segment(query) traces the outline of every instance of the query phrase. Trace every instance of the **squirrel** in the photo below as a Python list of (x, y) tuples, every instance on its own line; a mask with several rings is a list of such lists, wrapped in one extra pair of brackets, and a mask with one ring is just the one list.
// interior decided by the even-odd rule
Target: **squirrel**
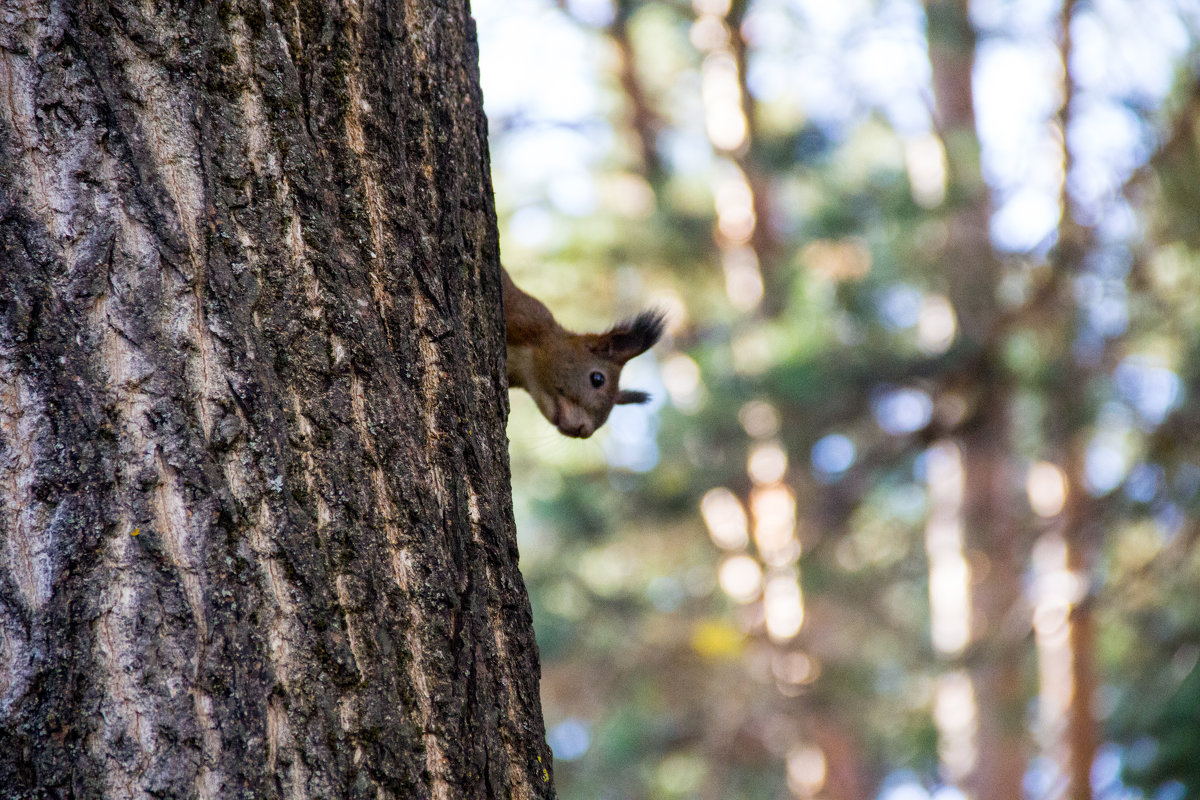
[(620, 372), (626, 362), (647, 350), (658, 341), (664, 331), (665, 315), (659, 310), (645, 311), (601, 334), (577, 334), (562, 328), (544, 304), (516, 286), (504, 268), (502, 296), (506, 329), (508, 386), (526, 389), (544, 417), (564, 435), (577, 438), (588, 438), (606, 421), (614, 404), (641, 404), (650, 399), (646, 392), (619, 389)]

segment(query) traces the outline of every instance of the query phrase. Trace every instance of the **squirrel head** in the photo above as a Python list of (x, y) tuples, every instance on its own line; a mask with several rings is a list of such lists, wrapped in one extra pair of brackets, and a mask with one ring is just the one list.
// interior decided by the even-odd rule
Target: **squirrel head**
[(625, 363), (653, 346), (663, 334), (665, 317), (661, 311), (644, 311), (633, 319), (623, 322), (601, 334), (577, 334), (564, 331), (558, 336), (548, 337), (530, 350), (529, 377), (522, 382), (543, 415), (565, 435), (578, 438), (588, 438), (605, 422), (615, 404), (643, 404), (650, 398), (646, 392), (619, 389), (620, 373)]

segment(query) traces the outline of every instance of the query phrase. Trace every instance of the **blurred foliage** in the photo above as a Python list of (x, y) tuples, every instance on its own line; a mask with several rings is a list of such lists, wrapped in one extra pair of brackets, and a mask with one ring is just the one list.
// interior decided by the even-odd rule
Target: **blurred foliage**
[[(1081, 602), (1096, 622), (1096, 797), (1200, 797), (1200, 527), (1200, 110), (1195, 83), (1198, 9), (1190, 2), (1156, 2), (1130, 38), (1170, 76), (1161, 94), (1079, 68), (1068, 140), (1070, 215), (1085, 232), (1081, 249), (1070, 249), (1054, 185), (1023, 246), (993, 224), (997, 306), (1013, 320), (987, 341), (953, 328), (954, 268), (939, 260), (971, 195), (972, 175), (936, 175), (935, 127), (912, 124), (900, 95), (928, 104), (928, 78), (921, 5), (902, 1), (850, 4), (832, 33), (813, 3), (755, 0), (732, 40), (745, 46), (750, 139), (731, 151), (712, 146), (704, 104), (714, 57), (696, 12), (725, 4), (621, 0), (629, 24), (617, 31), (609, 2), (477, 2), (490, 104), (494, 169), (505, 263), (515, 279), (574, 330), (598, 330), (654, 301), (671, 314), (667, 340), (627, 369), (622, 382), (656, 396), (646, 408), (618, 408), (606, 428), (584, 443), (560, 438), (523, 393), (513, 391), (510, 439), (517, 524), (543, 662), (543, 704), (563, 798), (874, 798), (900, 787), (945, 785), (933, 705), (940, 675), (990, 657), (985, 647), (948, 660), (931, 643), (928, 447), (957, 431), (997, 384), (1011, 388), (1011, 441), (1002, 443), (1016, 496), (1035, 462), (1063, 463), (1064, 447), (1082, 454), (1069, 492), (1086, 494), (1085, 536), (1093, 549)], [(778, 485), (792, 498), (798, 555), (771, 566), (759, 543), (721, 547), (700, 511), (710, 490), (723, 486), (748, 509), (757, 490)], [(1010, 152), (1024, 133), (981, 128), (983, 164), (998, 221), (1037, 177), (1036, 151), (1064, 140), (1053, 105), (1026, 126), (1040, 132), (1026, 164)], [(750, 304), (734, 292), (721, 195), (744, 187), (769, 202), (751, 240), (768, 296)], [(979, 4), (976, 34), (1037, 63), (1054, 60), (1056, 19), (1027, 23), (1022, 2)], [(739, 599), (725, 584), (740, 553), (739, 567), (799, 577), (804, 622), (794, 638), (767, 635), (762, 587)], [(1029, 753), (1052, 751), (1038, 722), (1039, 686), (1030, 608), (1024, 608), (1019, 639), (1027, 644), (1022, 677)], [(514, 24), (535, 41), (555, 36), (557, 61), (522, 51), (537, 66), (527, 95), (489, 87), (510, 78)], [(1075, 3), (1081, 64), (1091, 57), (1084, 34), (1114, 36), (1132, 23), (1123, 4)], [(1036, 603), (1029, 544), (1055, 524), (1024, 505), (1011, 511), (1022, 533), (1025, 598)], [(621, 82), (620, 36), (626, 36), (638, 90), (653, 113), (652, 128), (639, 130), (629, 84)], [(1056, 796), (1043, 759), (1030, 761), (1029, 797)], [(1128, 127), (1129, 152), (1092, 147), (1112, 130), (1114, 114)], [(657, 146), (664, 169), (647, 174), (638, 137)], [(971, 572), (984, 575), (998, 553), (970, 551)], [(872, 44), (894, 47), (872, 61), (853, 58)], [(979, 78), (980, 104), (995, 84)]]

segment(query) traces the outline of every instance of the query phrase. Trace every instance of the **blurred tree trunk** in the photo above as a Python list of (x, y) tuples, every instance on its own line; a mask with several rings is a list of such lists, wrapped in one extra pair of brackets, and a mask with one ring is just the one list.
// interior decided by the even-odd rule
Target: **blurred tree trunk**
[(825, 770), (824, 783), (818, 796), (834, 800), (868, 800), (874, 796), (879, 783), (878, 776), (872, 775), (869, 766), (870, 762), (864, 750), (860, 735), (851, 727), (846, 725), (843, 717), (821, 710), (809, 709), (807, 716), (814, 721), (813, 736), (825, 760)]
[[(1102, 536), (1096, 517), (1096, 506), (1085, 490), (1086, 427), (1088, 419), (1088, 379), (1075, 351), (1079, 322), (1074, 280), (1083, 270), (1086, 253), (1098, 245), (1093, 232), (1080, 224), (1076, 205), (1064, 180), (1059, 203), (1063, 209), (1053, 267), (1056, 291), (1053, 317), (1062, 321), (1058, 370), (1062, 391), (1058, 392), (1048, 438), (1062, 464), (1068, 490), (1062, 514), (1062, 535), (1066, 548), (1066, 569), (1080, 584), (1083, 596), (1069, 598), (1068, 647), (1070, 655), (1070, 691), (1065, 722), (1065, 762), (1061, 767), (1069, 782), (1066, 796), (1074, 800), (1090, 800), (1093, 796), (1091, 773), (1098, 745), (1094, 698), (1097, 689), (1095, 625), (1092, 599), (1086, 595)], [(1071, 175), (1075, 163), (1066, 134), (1071, 124), (1075, 86), (1071, 69), (1072, 51), (1071, 24), (1077, 8), (1077, 0), (1064, 0), (1059, 18), (1059, 48), (1063, 79), (1063, 98), (1057, 121), (1063, 135), (1064, 175)]]
[(0, 782), (5, 797), (552, 797), (528, 599), (519, 575), (509, 491), (498, 250), (474, 33), (466, 2), (330, 6), (236, 2), (219, 4), (26, 4), (0, 18)]
[(762, 143), (758, 126), (758, 103), (750, 87), (749, 64), (749, 48), (743, 30), (743, 24), (750, 7), (750, 0), (731, 0), (725, 20), (729, 33), (729, 47), (735, 62), (741, 109), (746, 125), (745, 144), (730, 155), (745, 176), (750, 189), (754, 223), (748, 244), (756, 256), (764, 287), (760, 312), (768, 317), (775, 317), (784, 312), (789, 290), (785, 248), (776, 230), (775, 207), (771, 175), (762, 152)]
[(1011, 389), (991, 338), (999, 318), (996, 291), (1001, 271), (989, 239), (990, 204), (987, 188), (982, 180), (972, 94), (975, 35), (968, 16), (967, 0), (926, 0), (930, 60), (938, 124), (946, 152), (950, 180), (948, 234), (940, 260), (950, 299), (958, 314), (964, 338), (981, 353), (970, 373), (964, 376), (964, 390), (973, 407), (958, 436), (963, 466), (963, 526), (969, 555), (978, 560), (973, 576), (974, 643), (968, 662), (978, 717), (975, 765), (965, 781), (975, 800), (1009, 800), (1021, 797), (1024, 768), (1025, 714), (1021, 670), (1026, 628), (1014, 623), (1014, 610), (1020, 607), (1026, 547), (1016, 515), (1019, 504), (1011, 455)]
[[(1091, 771), (1097, 755), (1098, 736), (1094, 697), (1098, 688), (1096, 664), (1096, 634), (1092, 599), (1084, 596), (1083, 601), (1072, 605), (1070, 613), (1069, 645), (1071, 654), (1072, 688), (1067, 723), (1067, 737), (1069, 796), (1072, 800), (1093, 800)], [(1081, 509), (1087, 505), (1080, 482), (1071, 484), (1073, 489), (1064, 538), (1067, 542), (1068, 571), (1085, 583), (1091, 574), (1099, 541), (1097, 526), (1086, 517)], [(1082, 468), (1073, 471), (1075, 476), (1082, 477)]]
[(630, 130), (635, 140), (642, 172), (657, 194), (660, 190), (666, 177), (658, 142), (658, 135), (662, 125), (662, 120), (653, 106), (639, 73), (639, 67), (635, 49), (630, 34), (629, 21), (638, 7), (633, 0), (616, 0), (614, 6), (614, 18), (606, 30), (613, 43), (617, 59), (617, 77), (627, 103), (626, 114)]

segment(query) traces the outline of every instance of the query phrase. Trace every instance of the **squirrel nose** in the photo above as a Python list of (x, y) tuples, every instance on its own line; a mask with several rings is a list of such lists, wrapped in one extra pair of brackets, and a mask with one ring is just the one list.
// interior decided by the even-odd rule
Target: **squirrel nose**
[(590, 427), (586, 422), (581, 422), (573, 428), (564, 428), (563, 433), (576, 438), (588, 438), (593, 432)]

